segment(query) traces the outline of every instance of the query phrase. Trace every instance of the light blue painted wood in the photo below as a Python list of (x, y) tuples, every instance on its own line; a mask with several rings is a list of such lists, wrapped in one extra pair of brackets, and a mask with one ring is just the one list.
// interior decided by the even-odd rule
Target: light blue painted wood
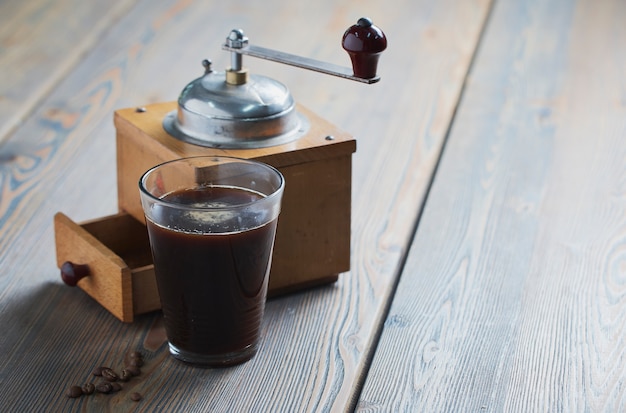
[(626, 4), (621, 1), (501, 1), (496, 2), (464, 93), (375, 354), (358, 405), (357, 411), (499, 412), (624, 411), (626, 374), (624, 367), (626, 292), (626, 48)]
[(24, 1), (5, 1), (0, 4), (0, 72), (5, 80), (0, 83), (0, 144), (7, 141), (12, 132), (26, 120), (42, 101), (94, 46), (107, 29), (132, 7), (134, 2), (125, 0), (113, 2), (99, 1), (86, 2), (73, 0), (55, 1), (46, 0), (40, 1), (26, 0)]
[[(263, 2), (171, 1), (140, 1), (104, 30), (91, 49), (60, 78), (0, 150), (0, 274), (1, 376), (0, 408), (9, 406), (16, 411), (102, 411), (109, 410), (178, 411), (338, 411), (350, 408), (358, 389), (419, 212), (488, 9), (491, 2), (398, 0), (393, 7), (381, 1)], [(201, 59), (210, 58), (221, 71), (230, 61), (219, 46), (231, 29), (241, 26), (256, 44), (346, 65), (348, 58), (339, 45), (344, 30), (365, 14), (386, 31), (390, 44), (380, 63), (381, 82), (371, 87), (261, 61), (248, 60), (251, 71), (271, 76), (288, 85), (297, 101), (357, 137), (359, 146), (354, 158), (352, 269), (334, 285), (273, 300), (268, 303), (261, 352), (247, 364), (227, 370), (198, 370), (179, 364), (167, 356), (159, 314), (143, 316), (130, 326), (120, 323), (81, 291), (62, 286), (54, 258), (52, 216), (60, 210), (77, 222), (116, 213), (115, 136), (112, 119), (114, 109), (174, 100), (184, 85), (202, 73)], [(142, 375), (115, 395), (68, 400), (64, 395), (67, 386), (92, 380), (90, 372), (97, 364), (121, 368), (125, 352), (140, 348), (147, 359)], [(128, 399), (130, 391), (140, 391), (145, 397), (138, 405)]]

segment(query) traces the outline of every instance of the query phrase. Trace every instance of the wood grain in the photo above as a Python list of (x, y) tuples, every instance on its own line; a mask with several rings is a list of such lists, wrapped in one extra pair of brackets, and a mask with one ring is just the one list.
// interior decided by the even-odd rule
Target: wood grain
[[(0, 362), (0, 405), (18, 411), (116, 411), (133, 409), (137, 411), (338, 411), (351, 409), (362, 380), (421, 206), (489, 7), (490, 0), (458, 1), (397, 0), (392, 7), (380, 1), (262, 2), (169, 1), (155, 2), (138, 0), (118, 21), (111, 21), (85, 57), (76, 62), (43, 96), (1, 149), (0, 180), (0, 292), (0, 348), (5, 356)], [(232, 28), (243, 27), (256, 44), (333, 62), (348, 62), (339, 45), (344, 30), (364, 14), (385, 30), (391, 44), (378, 65), (382, 80), (372, 87), (251, 59), (246, 63), (253, 71), (273, 76), (288, 85), (297, 101), (359, 139), (353, 167), (352, 271), (342, 275), (336, 284), (268, 302), (263, 327), (263, 342), (259, 354), (247, 364), (224, 370), (199, 370), (175, 362), (168, 356), (159, 313), (141, 316), (131, 325), (122, 324), (81, 291), (61, 285), (54, 259), (53, 216), (59, 210), (77, 222), (117, 213), (113, 110), (174, 100), (184, 85), (202, 73), (201, 59), (212, 58), (216, 67), (226, 67), (229, 57), (220, 51), (220, 44)], [(68, 400), (63, 394), (68, 386), (88, 381), (90, 369), (101, 364), (120, 368), (125, 352), (139, 348), (145, 353), (144, 373), (115, 395)], [(128, 399), (129, 391), (140, 391), (146, 397), (138, 405)]]
[(90, 2), (71, 0), (54, 1), (50, 0), (38, 1), (29, 0), (20, 2), (5, 1), (0, 4), (0, 72), (7, 80), (0, 83), (0, 143), (6, 140), (12, 131), (34, 111), (37, 106), (92, 48), (103, 34), (119, 20), (134, 3), (130, 1), (119, 1), (108, 3), (100, 1)]
[(522, 2), (507, 0), (496, 2), (431, 190), (358, 405), (358, 411), (491, 411), (495, 412), (564, 411), (625, 411), (624, 372), (626, 289), (626, 53), (622, 43), (626, 36), (626, 4), (620, 0), (563, 2), (558, 0)]

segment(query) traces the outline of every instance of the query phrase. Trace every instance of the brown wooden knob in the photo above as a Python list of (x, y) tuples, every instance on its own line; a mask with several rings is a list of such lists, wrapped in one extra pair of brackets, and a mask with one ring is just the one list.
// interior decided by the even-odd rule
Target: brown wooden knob
[(90, 275), (89, 268), (87, 265), (81, 264), (77, 264), (67, 261), (62, 264), (61, 269), (61, 277), (65, 284), (69, 286), (76, 286), (79, 280)]
[(377, 66), (380, 55), (387, 47), (387, 40), (382, 30), (373, 24), (371, 19), (364, 17), (359, 19), (356, 24), (348, 28), (344, 34), (342, 41), (342, 48), (347, 51), (351, 59), (354, 75), (361, 78), (367, 79), (376, 78)]

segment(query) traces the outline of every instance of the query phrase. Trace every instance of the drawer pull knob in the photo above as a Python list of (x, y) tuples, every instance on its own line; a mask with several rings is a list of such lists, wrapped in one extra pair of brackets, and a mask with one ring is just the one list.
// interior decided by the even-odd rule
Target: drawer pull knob
[(62, 264), (61, 269), (61, 277), (65, 284), (69, 286), (76, 286), (79, 280), (85, 277), (90, 275), (88, 266), (83, 264), (77, 264), (67, 261)]

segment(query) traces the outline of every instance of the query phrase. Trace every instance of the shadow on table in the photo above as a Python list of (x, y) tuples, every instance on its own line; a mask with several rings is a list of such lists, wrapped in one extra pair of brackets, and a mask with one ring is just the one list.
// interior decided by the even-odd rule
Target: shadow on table
[[(5, 411), (3, 407), (12, 406), (11, 411), (50, 411), (51, 407), (60, 403), (64, 406), (58, 412), (81, 407), (81, 403), (90, 403), (90, 407), (105, 406), (111, 401), (105, 398), (92, 398), (88, 401), (68, 399), (65, 394), (69, 386), (98, 381), (91, 373), (97, 366), (110, 366), (118, 371), (124, 366), (124, 357), (132, 350), (141, 349), (147, 362), (157, 366), (166, 354), (159, 312), (139, 317), (132, 324), (122, 323), (80, 289), (66, 286), (60, 282), (48, 281), (30, 288), (25, 293), (4, 298), (0, 317), (3, 333), (0, 337), (0, 350), (4, 356), (0, 359), (0, 378), (3, 388), (0, 398), (0, 410)], [(141, 386), (141, 380), (126, 385)]]
[[(122, 359), (129, 350), (141, 349), (147, 359), (140, 378), (127, 384), (142, 391), (151, 388), (168, 388), (174, 383), (185, 382), (186, 392), (168, 392), (168, 397), (185, 398), (192, 394), (207, 394), (207, 388), (233, 382), (247, 382), (248, 370), (275, 361), (270, 353), (298, 348), (292, 334), (316, 313), (316, 322), (310, 328), (322, 330), (328, 328), (324, 316), (318, 317), (320, 312), (328, 311), (330, 301), (341, 299), (341, 288), (331, 284), (271, 299), (268, 303), (264, 324), (265, 334), (262, 351), (253, 362), (229, 369), (197, 369), (178, 362), (169, 356), (160, 312), (141, 315), (131, 324), (121, 322), (80, 289), (67, 287), (60, 282), (48, 281), (32, 288), (22, 295), (4, 298), (0, 320), (3, 330), (0, 340), (0, 350), (3, 354), (0, 365), (3, 388), (2, 405), (12, 405), (19, 411), (45, 410), (52, 404), (80, 410), (83, 403), (91, 408), (107, 408), (110, 398), (82, 398), (76, 401), (66, 398), (65, 393), (69, 385), (95, 381), (90, 372), (97, 366), (109, 365), (121, 368)], [(158, 398), (144, 404), (159, 404)], [(26, 386), (30, 396), (23, 397)], [(209, 399), (197, 401), (210, 405)]]

